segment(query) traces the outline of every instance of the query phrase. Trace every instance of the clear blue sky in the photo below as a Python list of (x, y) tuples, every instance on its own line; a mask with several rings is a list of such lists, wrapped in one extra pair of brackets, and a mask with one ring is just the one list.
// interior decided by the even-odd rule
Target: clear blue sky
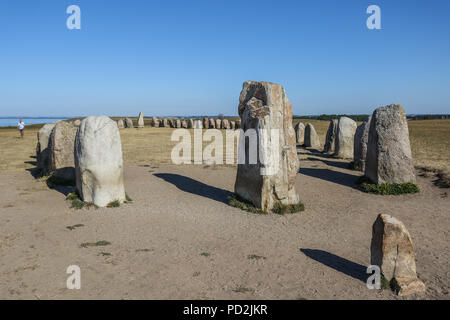
[[(242, 83), (246, 80), (262, 80), (275, 82), (283, 85), (293, 105), (294, 114), (351, 113), (371, 113), (375, 107), (392, 103), (401, 103), (408, 113), (450, 113), (450, 1), (354, 0), (331, 1), (217, 0), (200, 1), (102, 0), (53, 0), (41, 1), (1, 0), (0, 5), (0, 115), (42, 116), (111, 115), (136, 115), (142, 110), (145, 115), (235, 115)], [(71, 3), (81, 7), (81, 30), (67, 30), (66, 25), (66, 9)], [(382, 30), (366, 29), (366, 8), (371, 4), (380, 5)]]

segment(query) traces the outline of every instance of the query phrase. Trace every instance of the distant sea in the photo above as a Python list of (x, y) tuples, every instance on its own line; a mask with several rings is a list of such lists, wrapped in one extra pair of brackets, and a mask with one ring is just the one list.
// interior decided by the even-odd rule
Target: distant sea
[[(35, 124), (41, 124), (52, 123), (59, 120), (65, 120), (68, 118), (28, 118), (24, 117), (22, 118), (21, 118), (25, 125), (25, 126)], [(7, 127), (11, 126), (16, 127), (18, 123), (20, 118), (13, 118), (9, 117), (7, 118), (0, 118), (0, 127)]]

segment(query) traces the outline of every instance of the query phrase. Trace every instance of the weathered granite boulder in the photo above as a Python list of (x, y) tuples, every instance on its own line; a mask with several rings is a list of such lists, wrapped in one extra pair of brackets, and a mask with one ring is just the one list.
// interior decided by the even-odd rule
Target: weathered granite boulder
[(372, 182), (377, 184), (388, 183), (415, 183), (416, 180), (410, 144), (408, 127), (405, 112), (401, 105), (389, 105), (387, 106), (378, 108), (373, 112), (370, 125), (367, 149), (365, 172), (365, 176), (369, 178)]
[(339, 158), (348, 159), (353, 159), (354, 137), (357, 125), (355, 121), (347, 117), (341, 117), (338, 123), (336, 136), (335, 143), (335, 147), (334, 156)]
[(308, 147), (317, 149), (321, 146), (319, 138), (316, 132), (314, 127), (311, 123), (307, 123), (305, 130), (304, 143), (305, 147)]
[(50, 149), (49, 165), (49, 171), (58, 183), (65, 184), (70, 184), (75, 181), (74, 160), (74, 144), (77, 128), (67, 122), (61, 121), (57, 121), (50, 135), (48, 148)]
[(125, 125), (123, 119), (119, 119), (117, 122), (118, 127), (119, 129), (124, 128), (125, 128)]
[(152, 117), (152, 126), (155, 127), (160, 127), (160, 120), (156, 117)]
[(325, 143), (323, 152), (326, 153), (334, 153), (335, 151), (335, 147), (337, 132), (338, 123), (338, 119), (333, 119), (331, 120), (330, 121), (329, 126), (327, 131)]
[(298, 122), (295, 127), (296, 137), (296, 143), (302, 145), (304, 144), (304, 139), (305, 127), (303, 123), (302, 122)]
[(200, 120), (194, 120), (194, 129), (202, 129), (202, 121)]
[(203, 120), (203, 128), (205, 129), (209, 129), (209, 119), (208, 117), (204, 117)]
[(142, 112), (139, 113), (138, 122), (138, 128), (144, 128), (144, 117)]
[(228, 119), (223, 119), (222, 124), (222, 129), (229, 130), (230, 128), (230, 124)]
[(355, 133), (354, 142), (354, 167), (360, 169), (358, 170), (364, 171), (365, 167), (367, 148), (369, 131), (371, 118), (370, 116), (369, 119), (358, 126)]
[(125, 128), (133, 128), (133, 121), (129, 118), (125, 118)]
[(401, 221), (387, 214), (380, 214), (374, 223), (372, 229), (371, 254), (371, 265), (375, 265), (379, 266), (382, 273), (388, 281), (394, 280), (394, 285), (396, 290), (399, 295), (405, 295), (413, 293), (424, 292), (425, 288), (424, 284), (417, 277), (416, 270), (415, 257), (413, 245), (409, 232)]
[(55, 126), (55, 122), (50, 124), (45, 124), (37, 133), (37, 141), (36, 152), (37, 166), (41, 171), (42, 175), (46, 175), (49, 173), (50, 165), (50, 149), (48, 148), (49, 144), (49, 140), (53, 129)]
[(83, 201), (93, 203), (100, 207), (104, 207), (114, 201), (124, 202), (126, 198), (123, 180), (123, 166), (122, 149), (120, 135), (116, 123), (108, 117), (104, 116), (96, 117), (92, 116), (83, 120), (76, 135), (75, 152), (76, 184), (79, 195)]
[(222, 127), (222, 120), (218, 118), (216, 118), (215, 121), (216, 126), (214, 127), (217, 129), (221, 129)]
[(265, 132), (267, 139), (277, 138), (272, 133), (278, 133), (278, 140), (265, 144), (265, 139), (255, 139), (261, 151), (255, 164), (250, 164), (251, 139), (240, 139), (240, 149), (245, 151), (245, 163), (239, 163), (237, 173), (235, 185), (235, 194), (251, 203), (264, 211), (271, 211), (276, 203), (289, 204), (295, 204), (299, 202), (299, 197), (295, 189), (295, 179), (299, 168), (295, 140), (295, 132), (292, 126), (292, 107), (282, 86), (275, 83), (248, 81), (243, 83), (238, 109), (242, 122), (242, 128), (246, 133), (250, 128), (261, 137)]
[(214, 129), (215, 129), (216, 123), (215, 119), (211, 119), (213, 118), (209, 119), (209, 128)]

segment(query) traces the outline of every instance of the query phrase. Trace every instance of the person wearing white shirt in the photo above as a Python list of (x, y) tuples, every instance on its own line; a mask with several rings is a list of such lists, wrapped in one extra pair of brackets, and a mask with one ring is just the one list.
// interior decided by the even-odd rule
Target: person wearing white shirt
[(24, 136), (24, 131), (25, 125), (23, 121), (21, 120), (23, 119), (20, 119), (18, 124), (17, 127), (20, 133), (21, 138), (25, 137)]

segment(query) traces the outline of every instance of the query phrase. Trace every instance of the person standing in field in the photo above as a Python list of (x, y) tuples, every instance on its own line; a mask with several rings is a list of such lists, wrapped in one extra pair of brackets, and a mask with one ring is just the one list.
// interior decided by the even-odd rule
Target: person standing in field
[(25, 125), (23, 121), (21, 120), (23, 119), (20, 119), (18, 124), (17, 127), (20, 133), (21, 138), (25, 137), (24, 136), (24, 131)]

